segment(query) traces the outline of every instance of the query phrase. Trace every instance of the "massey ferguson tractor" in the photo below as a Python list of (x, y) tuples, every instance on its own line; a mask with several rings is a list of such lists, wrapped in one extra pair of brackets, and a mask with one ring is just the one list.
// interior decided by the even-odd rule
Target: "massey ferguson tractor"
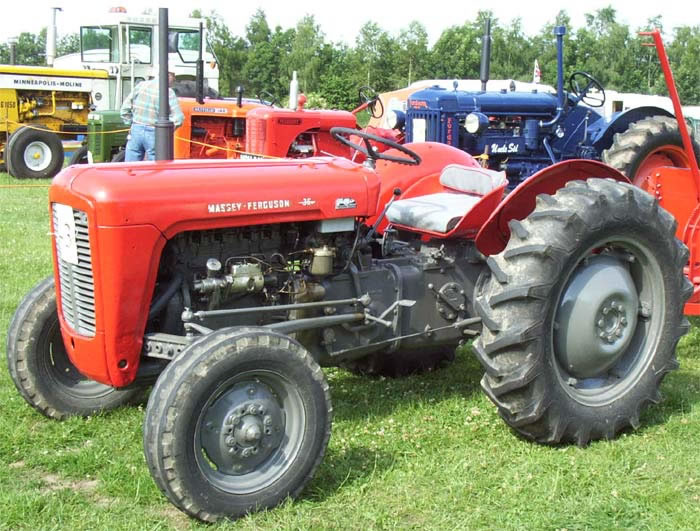
[[(238, 517), (298, 495), (322, 462), (331, 431), (332, 406), (323, 366), (387, 374), (430, 368), (468, 339), (484, 371), (481, 386), (510, 428), (528, 439), (549, 444), (612, 439), (623, 430), (639, 426), (641, 410), (660, 399), (659, 388), (665, 375), (678, 366), (674, 348), (689, 326), (682, 309), (693, 289), (684, 273), (689, 251), (676, 237), (676, 220), (653, 198), (612, 167), (593, 160), (567, 160), (544, 168), (505, 196), (507, 174), (482, 167), (472, 156), (454, 147), (432, 142), (401, 144), (352, 128), (334, 128), (329, 132), (337, 142), (366, 156), (364, 164), (337, 157), (277, 160), (171, 161), (70, 166), (55, 178), (49, 192), (55, 273), (26, 294), (8, 328), (7, 358), (12, 379), (27, 403), (51, 419), (93, 414), (126, 404), (153, 382), (142, 436), (149, 470), (164, 495), (185, 513), (205, 521)], [(381, 152), (370, 147), (370, 142), (389, 148)]]
[[(584, 159), (601, 160), (628, 176), (637, 185), (658, 167), (670, 166), (690, 169), (691, 161), (685, 152), (675, 117), (664, 109), (652, 106), (637, 107), (605, 117), (595, 111), (605, 104), (605, 92), (600, 82), (586, 72), (574, 72), (569, 79), (569, 91), (564, 90), (563, 57), (564, 26), (556, 27), (554, 31), (557, 41), (557, 93), (505, 91), (487, 92), (489, 45), (488, 24), (483, 44), (481, 76), (482, 92), (469, 92), (433, 87), (413, 93), (408, 99), (405, 120), (407, 142), (432, 141), (446, 143), (479, 157), (485, 167), (506, 172), (510, 189), (545, 167), (567, 159)], [(700, 145), (693, 143), (696, 156), (700, 154)]]

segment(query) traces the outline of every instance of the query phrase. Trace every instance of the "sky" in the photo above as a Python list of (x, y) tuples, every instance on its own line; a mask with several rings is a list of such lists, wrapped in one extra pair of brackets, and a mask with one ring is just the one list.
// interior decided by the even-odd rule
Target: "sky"
[[(613, 4), (617, 14), (617, 20), (635, 29), (644, 25), (649, 18), (662, 14), (666, 31), (678, 25), (700, 25), (700, 3), (696, 0), (667, 0), (663, 2), (643, 0), (588, 0), (568, 3), (513, 0), (421, 0), (386, 1), (354, 0), (340, 2), (329, 0), (303, 0), (298, 2), (273, 0), (222, 2), (207, 1), (185, 2), (170, 0), (170, 18), (187, 16), (193, 8), (200, 8), (206, 13), (215, 10), (220, 14), (234, 35), (244, 36), (246, 25), (258, 7), (264, 10), (269, 24), (273, 28), (278, 25), (285, 29), (293, 27), (304, 15), (312, 14), (329, 42), (343, 42), (353, 45), (360, 28), (368, 21), (374, 21), (384, 30), (395, 36), (413, 20), (418, 20), (427, 28), (430, 46), (437, 40), (445, 28), (473, 20), (478, 10), (491, 9), (503, 26), (520, 16), (525, 34), (533, 35), (539, 32), (542, 26), (553, 21), (558, 11), (564, 6), (572, 21), (573, 31), (585, 24), (585, 14)], [(32, 0), (32, 17), (23, 9), (7, 10), (0, 19), (0, 43), (24, 31), (36, 33), (50, 22), (50, 7), (63, 7), (57, 18), (58, 37), (78, 31), (80, 24), (93, 24), (112, 6), (123, 6), (131, 13), (138, 14), (150, 6), (156, 13), (159, 5), (148, 1), (116, 1), (94, 0), (89, 2), (72, 0)]]

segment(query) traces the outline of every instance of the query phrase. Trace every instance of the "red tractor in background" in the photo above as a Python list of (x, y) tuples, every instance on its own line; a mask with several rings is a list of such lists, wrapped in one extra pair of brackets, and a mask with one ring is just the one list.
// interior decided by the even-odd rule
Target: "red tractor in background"
[[(336, 155), (351, 158), (359, 154), (346, 146), (342, 146), (333, 140), (330, 131), (333, 127), (358, 128), (357, 115), (366, 109), (372, 118), (380, 118), (385, 111), (377, 93), (369, 87), (363, 86), (358, 91), (360, 105), (352, 111), (314, 110), (304, 109), (306, 98), (302, 93), (299, 97), (297, 109), (288, 109), (277, 107), (260, 108), (249, 112), (247, 118), (246, 151), (244, 158), (304, 158), (323, 155)], [(398, 143), (403, 143), (403, 132), (396, 130), (369, 126), (363, 129), (367, 133)], [(380, 142), (372, 143), (373, 149), (387, 150), (387, 146)], [(360, 154), (359, 162), (364, 160)], [(358, 143), (359, 138), (353, 140)]]
[[(332, 410), (328, 385), (320, 366), (342, 366), (354, 371), (390, 374), (433, 367), (469, 337), (485, 373), (480, 383), (506, 423), (524, 437), (547, 444), (611, 439), (628, 427), (638, 427), (643, 407), (660, 399), (659, 388), (666, 373), (678, 367), (674, 347), (689, 327), (682, 308), (694, 290), (684, 274), (689, 252), (676, 237), (676, 221), (659, 203), (673, 207), (672, 194), (650, 196), (613, 168), (592, 160), (569, 160), (544, 168), (504, 197), (506, 174), (486, 169), (464, 151), (439, 143), (402, 144), (350, 127), (329, 130), (335, 141), (367, 158), (363, 164), (340, 157), (313, 157), (302, 160), (177, 161), (69, 167), (56, 177), (49, 192), (55, 274), (37, 285), (21, 302), (8, 329), (7, 359), (12, 380), (27, 402), (50, 419), (89, 414), (123, 405), (155, 380), (144, 422), (145, 456), (153, 478), (167, 498), (185, 513), (205, 521), (238, 517), (298, 495), (322, 461), (330, 435)], [(659, 168), (658, 183), (666, 183), (667, 168)], [(668, 175), (683, 175), (690, 170), (670, 169)]]

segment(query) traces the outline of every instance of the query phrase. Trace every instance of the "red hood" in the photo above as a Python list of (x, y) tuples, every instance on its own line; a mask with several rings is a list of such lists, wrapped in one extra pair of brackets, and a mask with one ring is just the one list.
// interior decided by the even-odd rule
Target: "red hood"
[(323, 157), (301, 161), (284, 160), (256, 161), (227, 160), (221, 161), (179, 161), (100, 164), (89, 166), (70, 166), (53, 180), (50, 196), (52, 201), (65, 202), (66, 194), (79, 196), (93, 206), (97, 226), (153, 225), (168, 238), (180, 231), (228, 226), (260, 224), (260, 217), (270, 218), (261, 223), (270, 223), (356, 216), (370, 216), (375, 213), (379, 188), (379, 179), (373, 171), (344, 159)]

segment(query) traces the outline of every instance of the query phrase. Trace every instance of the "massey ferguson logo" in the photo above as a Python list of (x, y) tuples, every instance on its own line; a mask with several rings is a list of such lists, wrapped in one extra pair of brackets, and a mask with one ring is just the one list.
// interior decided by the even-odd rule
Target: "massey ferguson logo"
[(338, 198), (335, 202), (335, 209), (338, 210), (349, 209), (353, 209), (357, 208), (357, 202), (352, 198)]
[(270, 210), (291, 208), (291, 200), (284, 200), (278, 199), (276, 200), (253, 201), (243, 202), (213, 203), (207, 205), (207, 210), (209, 214), (229, 213), (245, 211), (249, 211)]

